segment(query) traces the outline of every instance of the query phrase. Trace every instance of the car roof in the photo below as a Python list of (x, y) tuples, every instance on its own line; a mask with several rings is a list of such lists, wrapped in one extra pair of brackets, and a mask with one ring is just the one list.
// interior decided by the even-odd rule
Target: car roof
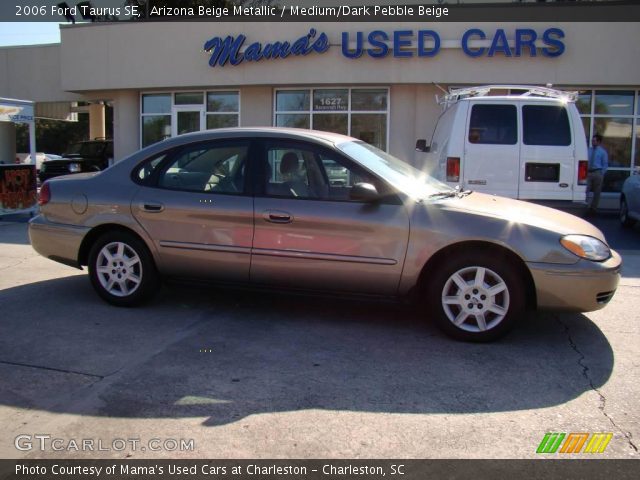
[(229, 137), (251, 136), (266, 137), (272, 136), (284, 138), (299, 139), (313, 139), (322, 140), (333, 144), (357, 140), (351, 137), (331, 132), (298, 128), (278, 127), (234, 127), (232, 128), (223, 128), (196, 132), (179, 135), (166, 140), (168, 142), (174, 140), (188, 142), (200, 140)]

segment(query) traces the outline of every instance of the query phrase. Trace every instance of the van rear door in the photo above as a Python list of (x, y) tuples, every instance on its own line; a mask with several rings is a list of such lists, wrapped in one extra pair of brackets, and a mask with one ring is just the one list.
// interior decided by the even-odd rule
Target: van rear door
[(574, 135), (568, 112), (566, 107), (563, 103), (539, 102), (528, 101), (520, 106), (521, 122), (520, 172), (518, 176), (519, 188), (519, 198), (524, 199), (573, 200), (573, 189), (577, 186)]
[(518, 178), (520, 151), (518, 136), (518, 111), (514, 102), (495, 100), (489, 101), (472, 101), (467, 118), (467, 126), (465, 140), (465, 154), (461, 170), (462, 176), (461, 182), (464, 188), (514, 198), (518, 198)]

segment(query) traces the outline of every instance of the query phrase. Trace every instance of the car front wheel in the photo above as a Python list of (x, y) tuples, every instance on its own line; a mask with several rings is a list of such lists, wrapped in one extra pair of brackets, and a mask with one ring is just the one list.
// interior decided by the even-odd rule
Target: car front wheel
[(483, 342), (492, 341), (504, 335), (513, 327), (517, 320), (524, 312), (524, 290), (523, 283), (516, 270), (508, 263), (508, 259), (497, 256), (494, 260), (490, 253), (485, 256), (464, 255), (452, 261), (446, 262), (434, 275), (429, 285), (428, 293), (436, 323), (445, 333), (457, 339), (468, 341)]
[(145, 244), (134, 235), (124, 232), (112, 232), (103, 235), (94, 243), (89, 254), (89, 274), (93, 287), (102, 298), (113, 305), (126, 307), (137, 305), (149, 299), (156, 291), (159, 283), (158, 276), (152, 257)]

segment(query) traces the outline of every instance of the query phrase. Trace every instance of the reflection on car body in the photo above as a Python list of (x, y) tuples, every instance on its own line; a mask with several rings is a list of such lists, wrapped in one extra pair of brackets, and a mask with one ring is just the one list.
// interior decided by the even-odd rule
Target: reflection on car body
[(597, 228), (577, 217), (536, 205), (468, 191), (456, 191), (386, 153), (353, 138), (325, 132), (274, 128), (235, 128), (184, 135), (147, 147), (100, 173), (59, 177), (44, 184), (41, 194), (41, 213), (30, 222), (31, 245), (45, 257), (77, 267), (87, 265), (92, 284), (102, 298), (115, 305), (130, 306), (148, 299), (156, 292), (161, 276), (195, 277), (224, 282), (302, 289), (402, 297), (411, 296), (430, 307), (434, 319), (445, 332), (457, 338), (478, 341), (494, 340), (508, 331), (527, 307), (580, 311), (601, 309), (612, 297), (618, 284), (621, 261)]

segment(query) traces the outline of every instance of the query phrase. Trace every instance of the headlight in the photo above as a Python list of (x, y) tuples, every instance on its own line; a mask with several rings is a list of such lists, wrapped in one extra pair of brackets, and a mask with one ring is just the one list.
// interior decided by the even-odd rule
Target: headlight
[(596, 238), (584, 235), (566, 235), (559, 241), (565, 248), (579, 257), (590, 260), (597, 261), (602, 261), (608, 259), (611, 255), (609, 247)]
[(74, 173), (78, 173), (82, 171), (81, 164), (79, 163), (70, 163), (68, 166), (68, 168), (69, 172)]
[(45, 173), (47, 166), (46, 162), (43, 162), (40, 167), (40, 171)]

